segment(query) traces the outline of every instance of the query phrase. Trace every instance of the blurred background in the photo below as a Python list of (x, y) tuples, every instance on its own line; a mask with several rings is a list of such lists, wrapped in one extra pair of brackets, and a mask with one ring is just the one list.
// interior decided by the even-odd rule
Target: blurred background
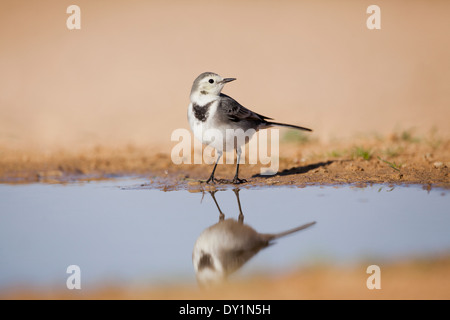
[[(175, 143), (170, 140), (173, 129), (188, 128), (187, 111), (192, 81), (205, 70), (238, 79), (225, 87), (224, 92), (255, 111), (270, 118), (315, 129), (309, 139), (328, 145), (322, 150), (313, 145), (307, 154), (293, 147), (281, 166), (294, 168), (285, 179), (306, 177), (298, 183), (348, 181), (411, 181), (428, 186), (400, 189), (378, 187), (341, 189), (327, 195), (322, 187), (294, 189), (288, 198), (275, 198), (273, 189), (244, 192), (244, 207), (251, 223), (262, 231), (276, 229), (273, 220), (282, 223), (277, 230), (287, 229), (289, 217), (293, 226), (317, 220), (316, 237), (303, 248), (320, 253), (313, 241), (352, 250), (356, 257), (387, 251), (389, 257), (402, 258), (416, 244), (420, 251), (412, 252), (424, 260), (404, 268), (382, 269), (387, 297), (449, 297), (448, 192), (430, 186), (432, 181), (448, 184), (448, 140), (406, 145), (420, 135), (433, 134), (450, 139), (450, 0), (269, 1), (265, 0), (232, 1), (200, 0), (185, 1), (115, 0), (0, 0), (0, 178), (6, 181), (59, 183), (69, 174), (87, 175), (94, 173), (157, 172), (172, 164), (167, 155)], [(3, 240), (5, 258), (0, 277), (0, 285), (28, 284), (27, 279), (46, 281), (46, 274), (56, 278), (66, 296), (65, 267), (81, 262), (91, 279), (112, 270), (143, 277), (158, 276), (159, 270), (178, 274), (167, 266), (183, 266), (182, 274), (194, 280), (190, 252), (197, 234), (218, 220), (213, 199), (201, 205), (200, 194), (118, 190), (116, 181), (102, 184), (70, 184), (61, 188), (43, 183), (18, 186), (0, 184)], [(364, 286), (367, 274), (348, 269), (348, 276), (332, 268), (332, 272), (321, 269), (276, 278), (267, 291), (267, 283), (240, 297), (255, 297), (254, 292), (268, 292), (282, 298), (323, 297), (373, 297)], [(407, 133), (397, 145), (388, 145), (388, 139), (380, 139), (377, 149), (365, 142), (348, 149), (335, 146), (362, 137), (385, 137), (402, 131)], [(381, 30), (368, 30), (366, 9), (374, 3), (381, 8)], [(66, 24), (70, 4), (81, 8), (81, 30), (69, 30)], [(162, 260), (149, 255), (147, 243), (160, 243), (148, 236), (169, 237), (165, 247), (157, 248)], [(237, 209), (232, 191), (220, 195), (227, 213)], [(173, 223), (188, 231), (173, 239), (168, 231)], [(175, 289), (166, 295), (192, 298), (192, 290)], [(258, 265), (267, 266), (266, 261), (288, 265), (282, 260), (269, 255)], [(188, 172), (194, 177), (206, 177), (205, 166)], [(167, 257), (166, 250), (171, 244), (184, 252)], [(352, 159), (350, 165), (342, 160), (324, 168), (329, 158)], [(35, 261), (38, 268), (28, 268), (30, 259), (42, 254), (45, 259)], [(442, 250), (445, 257), (433, 260), (428, 256)], [(77, 157), (69, 157), (59, 150), (79, 151)], [(301, 256), (292, 250), (293, 267)], [(349, 257), (335, 249), (329, 250), (341, 258)], [(130, 184), (159, 183), (148, 179)], [(296, 237), (291, 238), (293, 249), (298, 250)], [(111, 251), (108, 261), (102, 246)], [(215, 296), (227, 297), (221, 290)], [(298, 135), (290, 139), (300, 143)]]
[[(450, 1), (375, 1), (381, 9), (381, 30), (368, 30), (366, 8), (374, 1), (188, 1), (101, 1), (71, 0), (45, 1), (1, 0), (0, 7), (0, 145), (13, 148), (70, 149), (101, 144), (115, 146), (129, 144), (141, 146), (159, 146), (170, 151), (170, 133), (177, 128), (188, 128), (186, 116), (192, 82), (199, 73), (210, 71), (239, 80), (226, 86), (224, 91), (246, 106), (275, 119), (313, 128), (317, 138), (326, 141), (350, 137), (356, 134), (386, 134), (402, 128), (413, 128), (421, 133), (436, 130), (447, 137), (450, 132), (448, 122), (450, 111)], [(69, 30), (66, 26), (67, 6), (77, 4), (81, 10), (81, 30)]]

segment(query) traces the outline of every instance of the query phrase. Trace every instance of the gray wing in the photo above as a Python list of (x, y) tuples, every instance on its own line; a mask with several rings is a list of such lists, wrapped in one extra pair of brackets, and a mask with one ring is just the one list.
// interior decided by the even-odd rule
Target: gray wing
[(272, 118), (267, 117), (252, 111), (239, 104), (236, 100), (226, 95), (221, 93), (220, 96), (220, 100), (219, 107), (222, 111), (228, 118), (230, 120), (234, 122), (238, 122), (244, 120), (257, 120), (263, 122), (267, 120), (272, 120)]
[(232, 273), (241, 267), (250, 259), (262, 249), (270, 245), (268, 238), (264, 236), (262, 237), (253, 229), (247, 225), (240, 223), (233, 219), (228, 219), (218, 223), (221, 223), (227, 236), (228, 240), (218, 253), (218, 257), (222, 264), (227, 274), (231, 274)]
[(219, 258), (222, 264), (227, 275), (231, 274), (240, 268), (249, 260), (254, 256), (262, 249), (270, 245), (269, 241), (260, 241), (251, 247), (243, 248), (237, 248), (233, 250), (224, 250), (219, 253)]

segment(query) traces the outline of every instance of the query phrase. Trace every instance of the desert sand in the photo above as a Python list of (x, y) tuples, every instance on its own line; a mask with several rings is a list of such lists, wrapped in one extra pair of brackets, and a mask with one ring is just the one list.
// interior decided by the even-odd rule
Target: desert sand
[(200, 289), (195, 285), (182, 283), (178, 285), (164, 286), (150, 286), (128, 287), (121, 285), (108, 284), (101, 288), (89, 291), (51, 290), (39, 288), (30, 289), (16, 288), (4, 294), (0, 293), (0, 299), (200, 299), (204, 300), (217, 299), (232, 300), (241, 299), (260, 300), (329, 299), (431, 299), (446, 300), (450, 298), (450, 261), (448, 257), (444, 256), (431, 259), (415, 259), (380, 266), (381, 270), (381, 276), (380, 289), (369, 290), (366, 284), (369, 274), (365, 273), (368, 265), (358, 265), (348, 268), (324, 266), (318, 265), (300, 269), (282, 275), (268, 276), (263, 274), (239, 281), (235, 279), (216, 287)]

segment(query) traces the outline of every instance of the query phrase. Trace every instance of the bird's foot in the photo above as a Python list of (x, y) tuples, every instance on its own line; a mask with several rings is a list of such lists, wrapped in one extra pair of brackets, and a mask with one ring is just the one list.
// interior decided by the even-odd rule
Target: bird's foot
[(207, 180), (206, 179), (206, 184), (211, 184), (209, 183), (214, 184), (219, 181), (212, 176)]
[(232, 181), (233, 184), (240, 184), (248, 182), (246, 181), (248, 180), (237, 178), (239, 177), (234, 177), (234, 179)]

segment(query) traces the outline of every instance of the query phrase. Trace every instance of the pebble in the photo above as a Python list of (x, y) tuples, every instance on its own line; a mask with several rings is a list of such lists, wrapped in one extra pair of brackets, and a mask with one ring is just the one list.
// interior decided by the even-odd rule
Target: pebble
[(443, 162), (437, 161), (438, 162), (434, 162), (433, 165), (435, 168), (439, 168), (443, 167), (444, 163), (443, 165)]

